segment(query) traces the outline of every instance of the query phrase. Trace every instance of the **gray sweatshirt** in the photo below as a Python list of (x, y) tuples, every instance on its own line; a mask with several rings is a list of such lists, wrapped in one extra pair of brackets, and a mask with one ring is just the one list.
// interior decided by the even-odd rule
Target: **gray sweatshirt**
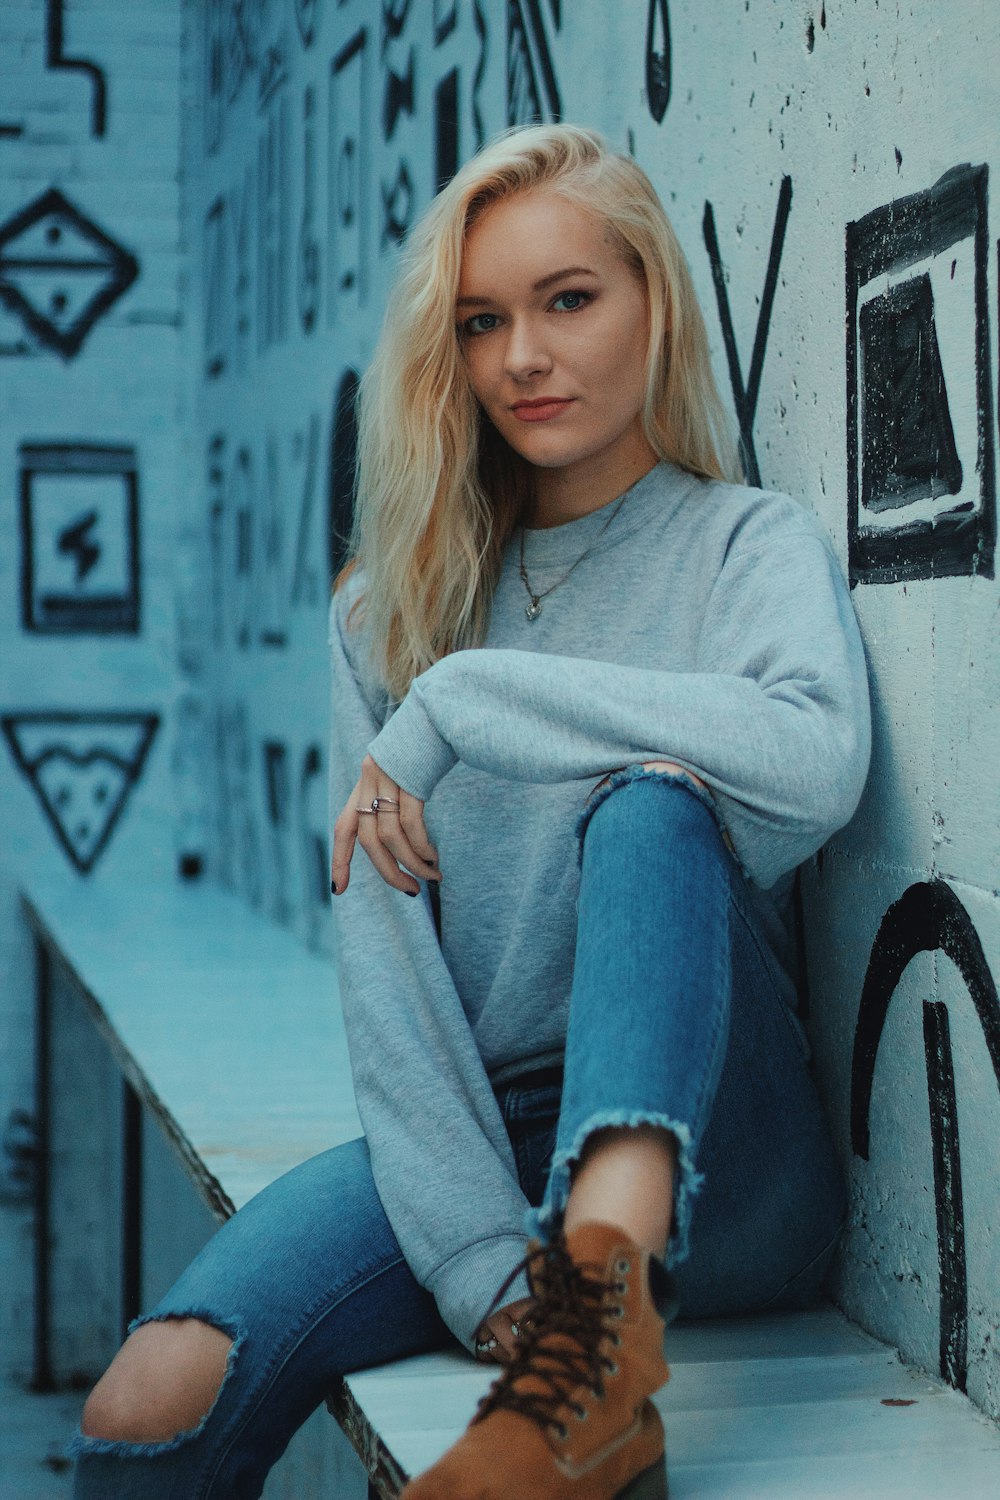
[[(365, 751), (404, 789), (421, 799), (442, 869), (440, 945), (426, 894), (414, 901), (383, 883), (358, 846), (347, 893), (333, 901), (341, 991), (358, 1105), (380, 1197), (408, 1264), (466, 1348), (500, 1284), (526, 1250), (523, 1195), (492, 1084), (562, 1058), (572, 975), (579, 873), (573, 826), (592, 786), (611, 769), (655, 759), (675, 760), (707, 782), (794, 1000), (790, 890), (795, 869), (852, 816), (864, 788), (870, 755), (870, 708), (864, 650), (844, 577), (824, 527), (788, 496), (696, 478), (662, 462), (635, 484), (603, 535), (616, 501), (578, 520), (525, 534), (525, 564), (534, 594), (557, 584), (533, 622), (519, 569), (519, 531), (508, 546), (485, 645), (445, 657), (415, 680), (401, 705), (391, 703), (370, 662), (365, 629), (347, 629), (346, 616), (364, 581), (354, 576), (331, 600), (332, 728), (329, 808), (336, 817), (357, 780)], [(507, 1297), (528, 1295), (522, 1278)], [(558, 584), (591, 542), (594, 549)]]

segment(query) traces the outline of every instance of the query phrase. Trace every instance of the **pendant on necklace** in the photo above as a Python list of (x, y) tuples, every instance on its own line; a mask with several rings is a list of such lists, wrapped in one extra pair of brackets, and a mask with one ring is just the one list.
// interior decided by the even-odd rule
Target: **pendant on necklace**
[(528, 620), (532, 622), (537, 618), (541, 611), (542, 606), (538, 599), (533, 598), (531, 604), (525, 607), (525, 613)]

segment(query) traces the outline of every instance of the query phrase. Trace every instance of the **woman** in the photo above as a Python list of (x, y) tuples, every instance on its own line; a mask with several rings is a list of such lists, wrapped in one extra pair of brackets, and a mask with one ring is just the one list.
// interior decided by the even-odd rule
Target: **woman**
[(76, 1494), (249, 1496), (337, 1374), (458, 1340), (503, 1368), (463, 1438), (405, 1492), (408, 1500), (484, 1495), (594, 1500), (664, 1494), (663, 1427), (649, 1398), (664, 1381), (663, 1327), (671, 1318), (807, 1305), (819, 1290), (843, 1223), (846, 1197), (797, 1019), (789, 891), (794, 869), (853, 814), (867, 773), (870, 726), (865, 659), (846, 587), (825, 531), (792, 499), (743, 487), (712, 378), (705, 333), (684, 259), (647, 177), (588, 130), (557, 125), (509, 131), (458, 172), (413, 233), (362, 395), (359, 490), (352, 559), (331, 600), (333, 887), (344, 1008), (364, 1138), (316, 1157), (271, 1185), (223, 1227), (159, 1306), (135, 1328), (87, 1404)]

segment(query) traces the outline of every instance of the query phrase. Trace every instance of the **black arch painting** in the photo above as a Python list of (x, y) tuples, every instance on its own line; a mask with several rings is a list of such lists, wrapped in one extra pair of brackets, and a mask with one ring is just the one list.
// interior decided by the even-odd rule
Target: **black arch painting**
[(328, 481), (328, 528), (330, 571), (331, 582), (345, 562), (353, 517), (357, 432), (355, 407), (359, 377), (353, 369), (348, 368), (341, 377), (335, 399), (330, 441), (330, 457)]
[[(876, 1058), (891, 999), (910, 960), (920, 952), (943, 951), (959, 969), (976, 1009), (992, 1065), (1000, 1088), (1000, 1001), (974, 924), (956, 895), (945, 882), (937, 879), (912, 885), (884, 914), (874, 943), (865, 977), (856, 1027), (852, 1065), (851, 1136), (854, 1153), (868, 1161), (870, 1152), (870, 1107)], [(946, 1004), (924, 1000), (923, 1019), (937, 1223), (940, 1288), (940, 1368), (942, 1376), (961, 1391), (967, 1388), (967, 1282), (961, 1169), (955, 1083)]]

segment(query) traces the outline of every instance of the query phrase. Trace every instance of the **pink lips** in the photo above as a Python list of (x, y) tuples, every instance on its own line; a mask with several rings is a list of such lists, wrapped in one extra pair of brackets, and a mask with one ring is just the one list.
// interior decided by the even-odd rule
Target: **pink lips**
[(528, 401), (517, 402), (512, 409), (514, 414), (520, 421), (531, 422), (546, 421), (556, 416), (570, 404), (573, 398), (553, 398), (543, 397)]

